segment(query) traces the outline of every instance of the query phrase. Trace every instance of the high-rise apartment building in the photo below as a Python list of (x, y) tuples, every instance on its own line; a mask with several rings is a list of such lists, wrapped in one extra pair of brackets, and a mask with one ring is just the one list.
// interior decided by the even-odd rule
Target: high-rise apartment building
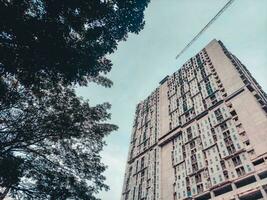
[(122, 194), (122, 200), (174, 200), (187, 199), (204, 200), (208, 199), (245, 200), (267, 199), (267, 96), (243, 64), (232, 54), (228, 51), (220, 41), (213, 40), (200, 52), (183, 65), (179, 70), (161, 81), (159, 86), (148, 98), (137, 105), (129, 151)]

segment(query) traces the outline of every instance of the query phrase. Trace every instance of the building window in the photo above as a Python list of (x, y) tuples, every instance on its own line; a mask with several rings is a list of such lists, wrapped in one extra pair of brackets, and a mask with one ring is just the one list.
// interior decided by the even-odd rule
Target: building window
[(192, 149), (195, 148), (195, 141), (192, 141), (190, 144), (190, 148)]
[(211, 166), (210, 170), (213, 174), (213, 168)]
[(226, 171), (223, 172), (225, 179), (228, 179), (229, 177), (228, 172)]
[(223, 131), (227, 129), (228, 128), (226, 123), (224, 123), (220, 125), (221, 131)]
[(247, 152), (251, 155), (254, 155), (255, 153), (254, 149), (251, 150)]
[(197, 163), (193, 163), (195, 164), (192, 164), (192, 167), (194, 172), (198, 171), (198, 167)]
[(230, 137), (230, 133), (228, 129), (227, 131), (223, 132), (224, 139), (225, 138)]
[(189, 127), (188, 129), (187, 127), (187, 132), (188, 140), (191, 140), (193, 138), (192, 131), (191, 127)]
[(215, 95), (216, 94), (214, 94), (210, 96), (210, 98), (212, 105), (216, 104), (217, 103), (217, 99)]
[(226, 146), (228, 146), (232, 145), (232, 141), (230, 137), (229, 136), (224, 139)]
[(213, 91), (211, 86), (209, 82), (206, 83), (206, 88), (208, 95), (209, 96), (213, 94)]
[(251, 171), (251, 169), (250, 165), (247, 165), (248, 172), (249, 171)]
[(240, 167), (236, 169), (237, 174), (239, 177), (245, 175), (245, 170), (243, 166)]
[(172, 199), (177, 200), (177, 195), (175, 191), (173, 198), (174, 196), (174, 198)]
[(202, 182), (201, 175), (202, 174), (197, 174), (196, 176), (195, 174), (195, 179), (196, 183)]
[(142, 157), (141, 160), (141, 169), (145, 168), (144, 167), (144, 157)]
[(194, 153), (191, 157), (191, 162), (193, 163), (197, 162), (196, 155)]
[(221, 183), (223, 180), (221, 175), (219, 175), (219, 179)]
[(220, 162), (222, 169), (225, 169), (226, 168), (224, 160), (221, 160)]
[(199, 184), (198, 186), (197, 184), (197, 193), (202, 193), (204, 191), (203, 184)]
[(228, 153), (231, 154), (235, 153), (236, 150), (235, 149), (234, 145), (232, 144), (229, 146), (227, 146)]
[(250, 145), (250, 141), (248, 140), (244, 143), (248, 146)]
[(218, 109), (214, 111), (216, 118), (219, 123), (223, 121), (223, 117), (221, 112), (220, 109)]

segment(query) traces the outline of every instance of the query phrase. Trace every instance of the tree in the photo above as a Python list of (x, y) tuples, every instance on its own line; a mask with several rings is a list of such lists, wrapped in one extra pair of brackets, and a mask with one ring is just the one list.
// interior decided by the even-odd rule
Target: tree
[(50, 76), (52, 81), (57, 82), (62, 79), (65, 83), (77, 83), (85, 85), (90, 81), (95, 81), (106, 86), (110, 86), (110, 82), (101, 76), (111, 70), (112, 62), (105, 57), (108, 54), (113, 53), (117, 46), (118, 41), (126, 40), (128, 33), (137, 33), (144, 27), (144, 10), (147, 5), (149, 0), (0, 0), (0, 59), (1, 69), (4, 73), (8, 72), (16, 75), (18, 79), (26, 85), (30, 85), (38, 83), (42, 81), (42, 75), (46, 74)]
[(100, 190), (109, 188), (103, 182), (106, 178), (101, 174), (106, 168), (100, 161), (99, 153), (104, 145), (103, 138), (112, 131), (116, 130), (117, 126), (103, 122), (110, 118), (110, 114), (106, 110), (111, 106), (105, 103), (94, 107), (90, 107), (88, 102), (81, 99), (76, 96), (73, 89), (63, 87), (59, 84), (56, 88), (50, 88), (45, 97), (39, 98), (16, 81), (12, 76), (2, 78), (0, 86), (1, 95), (0, 130), (1, 135), (0, 144), (0, 186), (11, 193), (14, 198), (21, 199), (66, 199), (70, 198), (75, 199), (96, 199), (93, 195)]
[(105, 177), (101, 174), (105, 169), (99, 154), (104, 144), (103, 138), (112, 131), (118, 128), (114, 125), (106, 122), (110, 117), (108, 110), (111, 106), (107, 103), (91, 107), (88, 102), (76, 96), (74, 86), (78, 84), (84, 86), (91, 82), (95, 82), (109, 88), (113, 83), (104, 76), (111, 70), (112, 64), (105, 56), (114, 52), (119, 41), (126, 40), (128, 33), (137, 33), (144, 27), (143, 14), (149, 0), (0, 0), (0, 158), (0, 186), (3, 190), (0, 199), (4, 198), (8, 193), (15, 199), (96, 199), (95, 194), (109, 187), (104, 183)]

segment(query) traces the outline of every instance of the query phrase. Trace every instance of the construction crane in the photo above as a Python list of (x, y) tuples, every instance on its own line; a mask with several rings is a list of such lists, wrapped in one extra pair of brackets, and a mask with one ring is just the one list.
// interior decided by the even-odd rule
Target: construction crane
[(197, 35), (186, 45), (176, 57), (177, 60), (181, 55), (182, 54), (195, 42), (193, 41), (196, 41), (205, 30), (220, 16), (234, 1), (235, 0), (230, 0), (222, 7), (224, 8), (220, 9), (218, 13), (209, 21)]

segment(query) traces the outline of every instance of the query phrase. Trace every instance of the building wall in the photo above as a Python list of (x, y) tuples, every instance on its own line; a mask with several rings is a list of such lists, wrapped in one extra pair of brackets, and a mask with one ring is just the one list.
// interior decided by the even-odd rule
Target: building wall
[(198, 200), (205, 199), (267, 199), (266, 191), (267, 185), (267, 96), (243, 64), (232, 54), (226, 49), (222, 42), (213, 40), (200, 52), (189, 60), (177, 71), (161, 80), (159, 87), (145, 100), (137, 105), (136, 113), (131, 140), (121, 200), (163, 200), (194, 199)]

